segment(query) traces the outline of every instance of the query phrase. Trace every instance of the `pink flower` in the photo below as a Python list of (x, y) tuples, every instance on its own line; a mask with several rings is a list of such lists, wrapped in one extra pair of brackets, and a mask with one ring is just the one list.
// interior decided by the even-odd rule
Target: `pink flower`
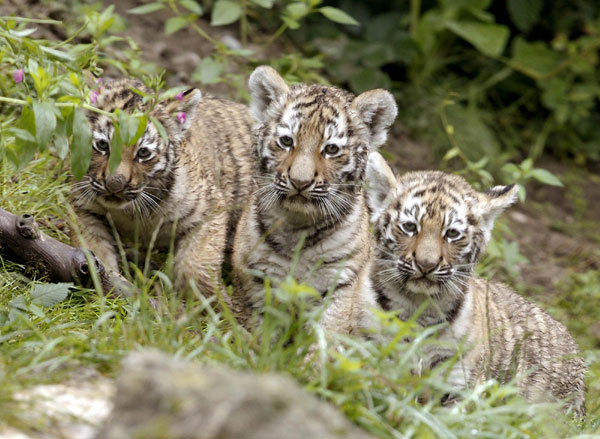
[(178, 113), (177, 113), (176, 117), (180, 124), (184, 125), (187, 119), (187, 116), (185, 112), (180, 112)]
[(98, 91), (92, 91), (90, 94), (90, 101), (92, 104), (96, 104), (99, 95)]
[(101, 85), (103, 83), (103, 79), (104, 78), (100, 77), (96, 79), (95, 82), (96, 84)]
[(183, 101), (184, 97), (183, 92), (181, 92), (175, 95), (175, 99), (180, 100), (178, 101)]
[(13, 78), (15, 82), (15, 83), (19, 83), (23, 80), (24, 76), (24, 70), (22, 69), (18, 69), (13, 72)]

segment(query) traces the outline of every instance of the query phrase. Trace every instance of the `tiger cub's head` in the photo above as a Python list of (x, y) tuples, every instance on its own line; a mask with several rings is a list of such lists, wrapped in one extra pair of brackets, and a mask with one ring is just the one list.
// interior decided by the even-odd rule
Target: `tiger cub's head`
[(380, 280), (415, 293), (437, 295), (446, 291), (457, 293), (465, 283), (479, 257), (489, 242), (496, 217), (516, 200), (518, 187), (514, 185), (493, 187), (484, 192), (475, 191), (462, 177), (437, 171), (412, 172), (396, 178), (381, 155), (374, 153), (369, 156), (367, 172), (368, 202), (372, 215), (371, 219), (374, 226), (377, 244), (378, 274)]
[[(149, 121), (144, 132), (134, 146), (123, 146), (120, 163), (112, 174), (108, 164), (111, 153), (111, 144), (115, 128), (111, 117), (90, 110), (87, 115), (92, 132), (92, 153), (90, 165), (86, 177), (74, 186), (73, 197), (75, 203), (81, 205), (97, 203), (107, 208), (118, 209), (130, 209), (142, 213), (154, 210), (170, 188), (178, 146), (185, 137), (194, 116), (194, 111), (201, 98), (201, 93), (197, 90), (191, 90), (179, 99), (175, 99), (157, 104), (149, 113), (161, 123), (167, 133), (168, 143), (163, 139), (154, 123)], [(97, 94), (94, 106), (108, 113), (113, 113), (118, 109), (131, 114), (136, 110), (144, 112), (149, 110), (148, 104), (143, 101), (143, 97), (133, 90), (140, 90), (147, 94), (152, 92), (139, 81), (130, 79), (105, 80)]]
[(257, 152), (260, 165), (261, 188), (257, 194), (262, 209), (279, 208), (283, 212), (308, 221), (336, 220), (341, 218), (351, 210), (362, 188), (368, 153), (385, 142), (388, 129), (396, 117), (397, 108), (391, 93), (380, 89), (369, 91), (357, 96), (330, 86), (297, 84), (288, 86), (274, 69), (264, 66), (256, 69), (250, 77), (249, 84), (251, 95), (251, 112), (257, 124)]

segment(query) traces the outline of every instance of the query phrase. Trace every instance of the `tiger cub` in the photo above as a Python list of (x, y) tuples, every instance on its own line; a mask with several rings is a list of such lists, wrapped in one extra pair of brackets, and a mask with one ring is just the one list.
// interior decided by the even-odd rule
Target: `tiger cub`
[[(298, 84), (288, 86), (275, 70), (264, 66), (256, 69), (250, 77), (251, 111), (256, 123), (256, 148), (260, 186), (243, 212), (235, 239), (233, 259), (234, 292), (232, 298), (234, 310), (244, 324), (256, 309), (262, 313), (265, 303), (263, 279), (256, 271), (269, 278), (275, 287), (292, 274), (297, 281), (310, 285), (324, 298), (331, 289), (330, 302), (322, 317), (321, 324), (325, 329), (343, 333), (352, 333), (369, 324), (369, 308), (376, 306), (370, 279), (372, 248), (363, 184), (368, 153), (385, 142), (388, 129), (395, 119), (397, 108), (391, 93), (383, 90), (372, 90), (357, 96), (330, 86)], [(297, 263), (294, 263), (295, 249), (304, 237)]]
[[(90, 167), (82, 181), (74, 184), (70, 198), (77, 217), (78, 226), (72, 234), (73, 244), (91, 249), (108, 269), (118, 271), (120, 260), (111, 222), (126, 245), (137, 241), (147, 247), (154, 238), (154, 248), (168, 249), (174, 239), (174, 270), (177, 289), (194, 280), (205, 296), (215, 292), (226, 250), (232, 246), (232, 237), (243, 206), (253, 189), (254, 156), (249, 147), (252, 143), (250, 114), (245, 106), (201, 94), (199, 90), (193, 89), (167, 102), (160, 103), (149, 112), (165, 127), (168, 141), (164, 140), (153, 123), (148, 123), (144, 133), (133, 147), (124, 147), (120, 164), (114, 173), (109, 173), (108, 164), (114, 127), (110, 117), (94, 112), (87, 113), (93, 134), (93, 149)], [(133, 89), (150, 92), (140, 81), (128, 79), (105, 81), (97, 97), (96, 108), (112, 113), (116, 108), (131, 113), (134, 109), (147, 110), (147, 105)]]
[(529, 302), (504, 285), (479, 278), (473, 274), (475, 264), (488, 245), (495, 218), (516, 200), (518, 186), (496, 186), (482, 193), (476, 191), (461, 177), (436, 171), (412, 172), (396, 179), (383, 158), (375, 152), (369, 158), (367, 170), (369, 190), (368, 194), (376, 240), (376, 266), (372, 274), (379, 303), (385, 310), (398, 310), (401, 319), (408, 319), (422, 306), (426, 306), (416, 320), (423, 328), (444, 323), (438, 335), (445, 345), (425, 350), (424, 366), (430, 368), (461, 350), (461, 357), (449, 374), (449, 381), (460, 388), (471, 387), (490, 377), (502, 381), (517, 377), (522, 395), (532, 401), (566, 399), (574, 413), (584, 414), (584, 362), (578, 356), (578, 347), (566, 328), (537, 306)]

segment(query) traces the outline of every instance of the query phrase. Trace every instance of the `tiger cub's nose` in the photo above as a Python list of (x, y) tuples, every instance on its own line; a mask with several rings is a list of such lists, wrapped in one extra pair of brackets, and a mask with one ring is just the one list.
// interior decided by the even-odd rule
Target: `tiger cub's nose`
[(417, 267), (421, 272), (424, 276), (434, 271), (438, 266), (440, 261), (439, 260), (431, 259), (415, 259), (415, 263)]
[(122, 191), (126, 187), (126, 182), (124, 176), (118, 174), (110, 177), (106, 180), (105, 185), (106, 189), (112, 194), (115, 194)]
[(308, 180), (300, 179), (294, 179), (290, 177), (289, 180), (291, 185), (299, 192), (301, 192), (311, 186), (314, 180), (312, 179)]

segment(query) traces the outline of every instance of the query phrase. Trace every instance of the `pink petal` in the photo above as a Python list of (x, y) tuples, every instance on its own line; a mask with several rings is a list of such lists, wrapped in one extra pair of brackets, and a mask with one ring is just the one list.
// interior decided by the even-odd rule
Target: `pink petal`
[(13, 78), (15, 82), (16, 83), (20, 83), (23, 79), (24, 75), (24, 71), (23, 69), (19, 69), (13, 72)]
[(184, 97), (183, 96), (183, 92), (181, 92), (175, 95), (175, 99), (180, 100), (178, 101), (183, 101)]
[(187, 116), (185, 112), (180, 112), (178, 113), (177, 113), (176, 117), (180, 124), (184, 125), (187, 119)]
[(92, 91), (90, 94), (90, 101), (92, 104), (96, 104), (99, 93), (96, 91)]

